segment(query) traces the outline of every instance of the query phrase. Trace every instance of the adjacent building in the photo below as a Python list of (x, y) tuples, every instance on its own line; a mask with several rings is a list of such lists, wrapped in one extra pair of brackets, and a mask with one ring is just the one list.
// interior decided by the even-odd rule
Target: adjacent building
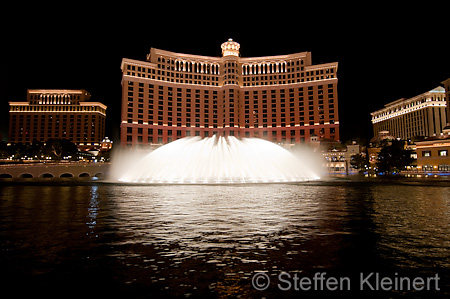
[(371, 113), (374, 135), (377, 136), (382, 131), (388, 131), (397, 138), (406, 140), (417, 136), (426, 137), (430, 137), (438, 135), (442, 133), (448, 121), (446, 98), (446, 90), (442, 87), (438, 87), (434, 89), (409, 99), (403, 98), (385, 105), (383, 109)]
[(450, 173), (450, 135), (439, 135), (441, 136), (432, 137), (416, 143), (417, 163), (417, 169), (419, 172), (432, 173)]
[(257, 137), (284, 144), (295, 144), (309, 141), (310, 136), (316, 135), (322, 138), (339, 140), (338, 98), (337, 91), (337, 62), (313, 65), (310, 51), (286, 55), (244, 58), (240, 56), (240, 44), (230, 39), (221, 45), (222, 57), (213, 57), (178, 53), (152, 48), (147, 56), (147, 62), (123, 58), (121, 68), (123, 73), (122, 82), (121, 144), (130, 146), (168, 143), (176, 139), (188, 136), (210, 137), (214, 135), (244, 137)]
[(446, 105), (447, 111), (446, 109), (447, 119), (447, 124), (446, 129), (449, 130), (450, 130), (450, 91), (450, 78), (449, 78), (441, 82), (444, 86), (445, 95)]
[(43, 142), (52, 138), (64, 138), (69, 140), (80, 146), (100, 145), (105, 133), (105, 122), (107, 106), (99, 102), (90, 102), (90, 93), (83, 89), (79, 90), (29, 89), (27, 93), (26, 101), (20, 102), (9, 102), (10, 107), (9, 118), (9, 141), (14, 142), (31, 143), (34, 141), (39, 141)]

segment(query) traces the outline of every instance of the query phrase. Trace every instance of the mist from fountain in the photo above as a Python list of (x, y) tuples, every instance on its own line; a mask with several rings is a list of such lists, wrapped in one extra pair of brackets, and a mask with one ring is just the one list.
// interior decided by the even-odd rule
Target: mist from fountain
[(122, 182), (137, 183), (159, 184), (163, 183), (198, 184), (252, 183), (287, 182), (293, 182), (315, 180), (320, 178), (309, 167), (306, 162), (282, 147), (266, 140), (255, 138), (245, 138), (241, 140), (234, 137), (214, 137), (203, 138), (197, 137), (188, 137), (176, 140), (153, 151), (120, 167), (118, 180)]

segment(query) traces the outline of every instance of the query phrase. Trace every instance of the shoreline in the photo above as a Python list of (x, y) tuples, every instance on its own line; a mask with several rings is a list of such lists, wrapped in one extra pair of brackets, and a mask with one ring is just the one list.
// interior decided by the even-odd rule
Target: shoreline
[(324, 177), (318, 180), (305, 181), (301, 182), (282, 182), (260, 183), (224, 183), (220, 184), (184, 183), (140, 183), (113, 181), (107, 177), (97, 178), (99, 177), (66, 177), (44, 178), (0, 178), (0, 186), (17, 185), (27, 185), (64, 186), (89, 185), (122, 186), (147, 186), (151, 187), (164, 186), (226, 186), (233, 187), (244, 186), (265, 185), (269, 184), (273, 185), (284, 184), (282, 185), (326, 186), (346, 186), (351, 185), (358, 186), (381, 185), (416, 186), (450, 187), (450, 177), (446, 176), (440, 177), (417, 177), (395, 176), (385, 176), (369, 177), (349, 175), (345, 177)]

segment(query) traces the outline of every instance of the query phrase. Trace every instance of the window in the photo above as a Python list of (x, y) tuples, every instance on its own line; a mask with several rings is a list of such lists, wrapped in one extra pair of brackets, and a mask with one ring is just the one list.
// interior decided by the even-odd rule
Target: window
[(443, 164), (439, 165), (439, 168), (438, 168), (440, 172), (450, 172), (450, 165)]
[(431, 165), (425, 165), (422, 167), (423, 171), (433, 171), (433, 166)]
[(422, 151), (422, 157), (430, 157), (431, 156), (431, 152), (429, 151)]
[(439, 150), (438, 153), (440, 157), (448, 156), (448, 150)]

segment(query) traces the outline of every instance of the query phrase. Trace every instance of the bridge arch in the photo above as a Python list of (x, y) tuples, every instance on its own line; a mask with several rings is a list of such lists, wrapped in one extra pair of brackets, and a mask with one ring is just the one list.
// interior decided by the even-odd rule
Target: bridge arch
[(75, 176), (71, 173), (66, 173), (68, 172), (60, 174), (60, 176), (58, 177), (63, 178), (73, 177)]
[(54, 178), (54, 175), (51, 173), (42, 173), (40, 176), (40, 178)]
[(30, 173), (23, 173), (18, 176), (20, 178), (33, 178), (33, 175)]

